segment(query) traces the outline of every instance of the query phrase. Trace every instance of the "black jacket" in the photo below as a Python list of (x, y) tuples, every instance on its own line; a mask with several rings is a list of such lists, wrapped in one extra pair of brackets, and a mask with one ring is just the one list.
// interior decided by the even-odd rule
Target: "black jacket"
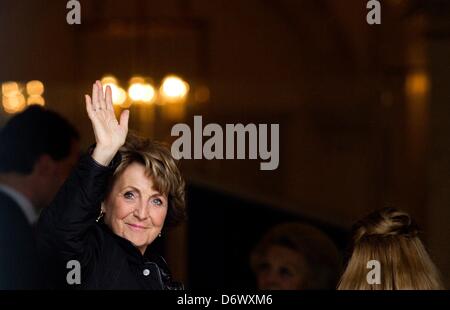
[(0, 192), (0, 290), (7, 289), (33, 289), (42, 287), (38, 256), (36, 249), (33, 228), (29, 223), (22, 211), (15, 201), (1, 191)]
[(162, 257), (152, 254), (149, 246), (143, 256), (129, 241), (114, 234), (105, 224), (95, 222), (100, 212), (100, 205), (106, 194), (107, 184), (120, 158), (116, 157), (108, 167), (101, 166), (89, 155), (85, 155), (80, 160), (76, 168), (59, 191), (51, 205), (42, 212), (40, 218), (37, 229), (37, 244), (40, 255), (46, 262), (48, 276), (57, 287), (67, 287), (66, 275), (73, 269), (66, 265), (70, 260), (77, 260), (81, 266), (81, 285), (74, 284), (69, 287), (85, 289), (148, 289), (157, 290), (182, 288), (176, 283), (171, 281), (169, 271)]

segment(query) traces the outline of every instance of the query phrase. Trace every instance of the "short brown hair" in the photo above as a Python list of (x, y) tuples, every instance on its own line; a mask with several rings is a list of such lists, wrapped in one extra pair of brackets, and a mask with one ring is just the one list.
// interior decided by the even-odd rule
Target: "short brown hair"
[(185, 183), (175, 160), (172, 156), (167, 146), (159, 142), (150, 140), (150, 139), (141, 137), (133, 133), (129, 133), (125, 144), (119, 149), (120, 161), (116, 167), (109, 188), (111, 188), (115, 181), (125, 170), (129, 166), (133, 163), (139, 163), (146, 167), (146, 173), (153, 178), (155, 189), (168, 198), (168, 211), (164, 226), (175, 226), (181, 222), (186, 218), (185, 203)]

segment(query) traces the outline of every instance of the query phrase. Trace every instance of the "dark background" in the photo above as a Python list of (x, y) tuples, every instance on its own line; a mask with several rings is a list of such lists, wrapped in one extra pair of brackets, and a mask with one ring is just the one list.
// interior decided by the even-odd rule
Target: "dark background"
[(308, 223), (324, 231), (336, 244), (344, 257), (349, 235), (345, 230), (314, 219), (306, 218), (294, 213), (280, 210), (273, 206), (260, 204), (206, 188), (197, 186), (189, 186), (188, 190), (189, 222), (189, 271), (193, 275), (189, 280), (189, 287), (194, 289), (199, 288), (206, 289), (211, 288), (211, 283), (220, 283), (220, 287), (226, 288), (241, 289), (256, 287), (255, 280), (249, 264), (250, 252), (256, 244), (269, 228), (281, 223), (297, 221)]

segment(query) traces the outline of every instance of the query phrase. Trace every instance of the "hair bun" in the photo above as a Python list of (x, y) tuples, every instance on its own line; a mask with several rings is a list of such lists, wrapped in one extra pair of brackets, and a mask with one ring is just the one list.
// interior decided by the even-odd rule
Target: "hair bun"
[(365, 218), (356, 224), (356, 231), (355, 235), (356, 241), (364, 237), (371, 236), (388, 237), (398, 235), (396, 236), (414, 237), (419, 233), (418, 227), (411, 217), (405, 212), (392, 208), (384, 208), (370, 214)]

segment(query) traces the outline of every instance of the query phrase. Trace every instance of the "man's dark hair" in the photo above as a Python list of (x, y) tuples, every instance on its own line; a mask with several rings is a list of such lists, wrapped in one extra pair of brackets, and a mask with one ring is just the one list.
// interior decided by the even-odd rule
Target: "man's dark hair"
[(71, 145), (73, 141), (79, 140), (79, 135), (77, 131), (67, 120), (57, 113), (39, 106), (34, 105), (29, 107), (24, 111), (12, 117), (0, 131), (0, 173), (15, 172), (25, 174), (31, 173), (36, 162), (41, 155), (46, 154), (55, 160), (60, 160), (69, 156), (71, 149)]

